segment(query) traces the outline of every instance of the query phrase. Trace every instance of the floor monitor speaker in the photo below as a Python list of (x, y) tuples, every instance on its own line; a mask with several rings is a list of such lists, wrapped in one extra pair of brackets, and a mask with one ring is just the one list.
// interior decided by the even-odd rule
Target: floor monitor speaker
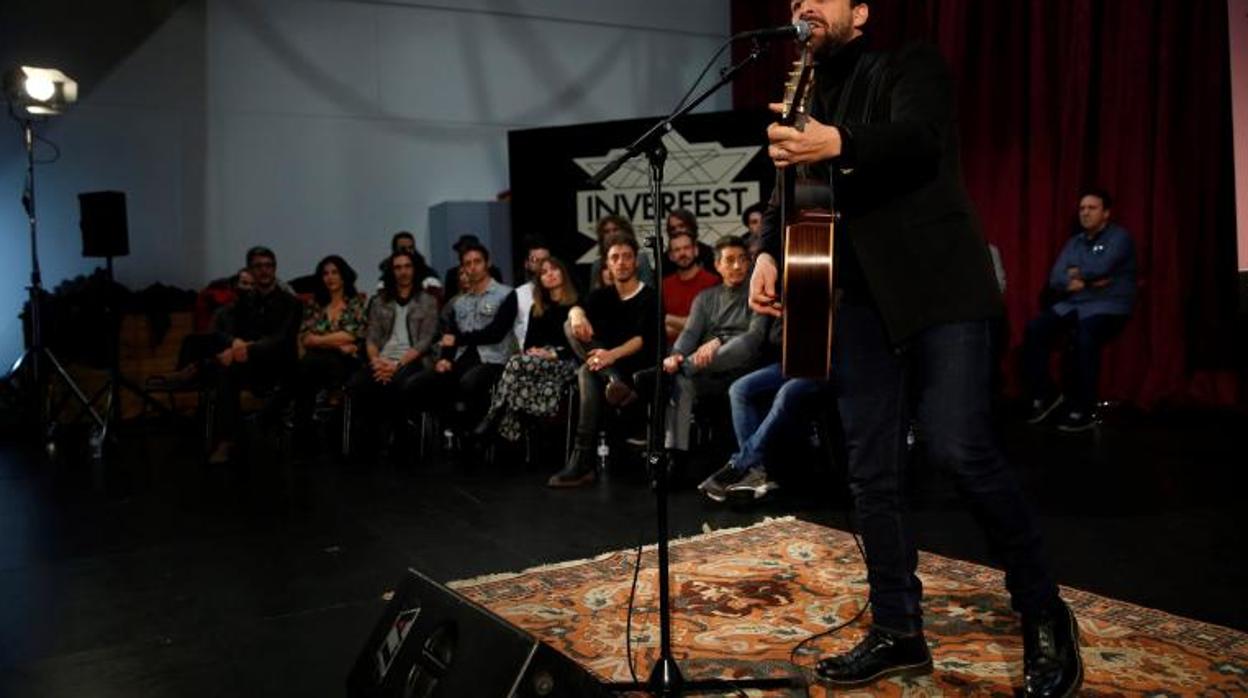
[(415, 570), (408, 569), (348, 676), (348, 695), (352, 698), (590, 698), (610, 695), (594, 676), (570, 659), (492, 613), (476, 605)]

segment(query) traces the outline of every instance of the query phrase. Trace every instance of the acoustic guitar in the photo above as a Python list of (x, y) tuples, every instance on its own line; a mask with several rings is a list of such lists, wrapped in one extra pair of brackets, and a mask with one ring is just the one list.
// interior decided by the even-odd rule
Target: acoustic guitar
[[(832, 193), (829, 181), (812, 177), (803, 165), (776, 169), (784, 249), (782, 305), (783, 322), (782, 371), (786, 377), (824, 379), (830, 377), (835, 305), (834, 292), (834, 231), (835, 215), (831, 207)], [(814, 83), (814, 64), (810, 47), (807, 43), (787, 82), (781, 124), (803, 130), (808, 118)]]

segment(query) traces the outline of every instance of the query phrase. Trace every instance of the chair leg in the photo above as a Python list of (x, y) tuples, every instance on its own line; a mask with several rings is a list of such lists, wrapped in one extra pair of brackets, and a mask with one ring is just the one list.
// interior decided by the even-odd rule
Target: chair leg
[(351, 454), (351, 436), (353, 420), (353, 409), (352, 398), (349, 392), (344, 394), (343, 403), (341, 446), (341, 453), (343, 457), (349, 457)]
[(215, 414), (215, 403), (214, 396), (210, 393), (206, 391), (200, 393), (200, 398), (204, 412), (204, 446), (203, 450), (206, 457), (210, 455), (214, 446)]
[(567, 423), (563, 461), (564, 463), (570, 458), (574, 448), (575, 431), (576, 431), (579, 408), (579, 392), (574, 383), (568, 392), (567, 419)]

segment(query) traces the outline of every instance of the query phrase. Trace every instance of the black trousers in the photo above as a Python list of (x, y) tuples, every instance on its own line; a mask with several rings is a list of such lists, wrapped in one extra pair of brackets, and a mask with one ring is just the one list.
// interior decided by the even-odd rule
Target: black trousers
[(1042, 554), (1041, 538), (1033, 515), (1014, 474), (997, 444), (991, 418), (992, 329), (989, 321), (949, 323), (928, 328), (899, 348), (890, 344), (877, 311), (866, 306), (842, 305), (836, 318), (836, 342), (833, 349), (834, 383), (847, 446), (849, 482), (866, 554), (874, 623), (904, 633), (922, 628), (921, 584), (916, 574), (918, 550), (904, 498), (906, 471), (906, 434), (913, 404), (932, 459), (948, 466), (959, 491), (988, 538), (991, 551), (1004, 568), (1014, 609), (1026, 613), (1044, 610), (1057, 600), (1057, 589)]
[(483, 419), (490, 405), (493, 388), (502, 374), (505, 365), (480, 362), (477, 352), (469, 350), (455, 362), (451, 371), (440, 373), (430, 370), (413, 379), (410, 391), (414, 404), (422, 409), (436, 411), (457, 421), (461, 427), (471, 428)]

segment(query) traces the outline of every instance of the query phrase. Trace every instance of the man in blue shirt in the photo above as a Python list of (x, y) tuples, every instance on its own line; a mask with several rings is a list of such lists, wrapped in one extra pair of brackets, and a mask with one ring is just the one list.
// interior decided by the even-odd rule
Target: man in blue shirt
[[(1134, 247), (1128, 232), (1121, 226), (1111, 222), (1112, 199), (1105, 191), (1087, 189), (1079, 200), (1080, 231), (1067, 242), (1051, 270), (1046, 297), (1056, 300), (1027, 325), (1024, 345), (1023, 364), (1032, 402), (1029, 423), (1039, 424), (1063, 404), (1068, 406), (1057, 427), (1064, 431), (1081, 431), (1093, 427), (1092, 409), (1095, 403), (1101, 351), (1106, 342), (1121, 331), (1132, 310), (1136, 293), (1136, 263)], [(1074, 338), (1074, 370), (1073, 391), (1068, 400), (1054, 385), (1048, 371), (1049, 357), (1055, 338), (1069, 334)]]

